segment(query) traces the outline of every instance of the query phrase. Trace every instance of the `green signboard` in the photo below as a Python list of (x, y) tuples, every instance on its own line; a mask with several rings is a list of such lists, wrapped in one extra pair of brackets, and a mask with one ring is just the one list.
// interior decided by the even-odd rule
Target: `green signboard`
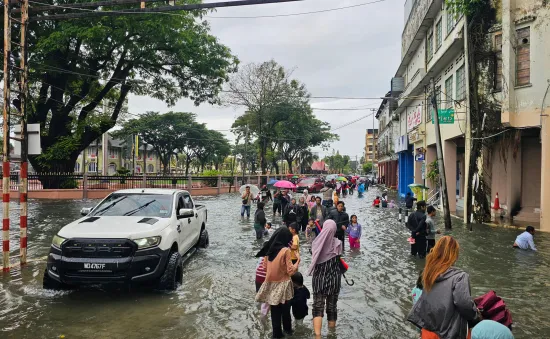
[[(447, 109), (439, 109), (438, 111), (439, 123), (442, 124), (454, 124), (455, 111), (451, 108)], [(432, 116), (432, 124), (434, 123), (433, 114)]]

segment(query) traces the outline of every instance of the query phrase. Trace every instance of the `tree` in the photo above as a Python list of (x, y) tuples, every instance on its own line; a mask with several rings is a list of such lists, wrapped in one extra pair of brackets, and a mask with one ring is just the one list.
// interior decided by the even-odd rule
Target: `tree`
[[(41, 124), (41, 142), (43, 154), (30, 157), (30, 162), (37, 171), (72, 171), (78, 155), (94, 140), (113, 127), (124, 112), (128, 94), (147, 95), (162, 100), (171, 105), (181, 98), (189, 98), (197, 104), (204, 102), (217, 103), (220, 90), (229, 73), (235, 71), (237, 61), (228, 48), (218, 42), (216, 38), (209, 34), (209, 25), (196, 19), (200, 12), (182, 12), (177, 15), (160, 17), (156, 14), (133, 16), (107, 17), (62, 21), (45, 21), (31, 22), (29, 27), (30, 103), (28, 107), (28, 122)], [(17, 48), (14, 52), (15, 64), (19, 64), (20, 55)], [(18, 77), (12, 76), (12, 86), (17, 88)], [(69, 0), (66, 4), (77, 3), (77, 0)], [(49, 14), (65, 10), (50, 10)]]
[(195, 125), (195, 117), (192, 113), (170, 112), (161, 115), (157, 112), (148, 112), (136, 119), (132, 119), (124, 123), (121, 130), (114, 133), (114, 137), (126, 137), (136, 135), (145, 143), (151, 146), (158, 155), (163, 166), (163, 173), (168, 173), (169, 164), (171, 159), (179, 145), (178, 141), (187, 136), (191, 126)]
[(326, 162), (329, 166), (329, 170), (333, 173), (338, 173), (349, 172), (350, 170), (349, 165), (350, 161), (350, 157), (347, 155), (343, 155), (345, 156), (340, 155), (339, 151), (337, 151), (336, 154), (331, 155), (324, 158), (325, 164)]
[(363, 172), (364, 174), (368, 174), (372, 173), (373, 167), (372, 161), (368, 163), (364, 163), (362, 166)]
[(313, 154), (310, 149), (306, 149), (306, 150), (301, 151), (298, 156), (298, 160), (300, 168), (300, 173), (305, 173), (307, 168), (312, 166), (313, 162), (318, 160), (319, 158), (318, 156)]
[(272, 60), (261, 64), (247, 64), (237, 73), (232, 76), (229, 82), (229, 90), (224, 99), (226, 104), (232, 106), (246, 107), (247, 111), (235, 121), (232, 128), (240, 128), (247, 127), (250, 133), (254, 135), (258, 140), (261, 173), (266, 173), (267, 167), (267, 153), (270, 143), (276, 142), (278, 136), (275, 132), (275, 128), (282, 123), (286, 123), (293, 112), (307, 110), (309, 106), (309, 94), (304, 85), (295, 80), (291, 79), (292, 72), (279, 65)]

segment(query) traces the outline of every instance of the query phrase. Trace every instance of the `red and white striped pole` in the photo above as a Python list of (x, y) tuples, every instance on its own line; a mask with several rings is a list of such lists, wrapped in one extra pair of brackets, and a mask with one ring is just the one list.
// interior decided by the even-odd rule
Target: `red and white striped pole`
[(9, 151), (9, 121), (10, 85), (9, 77), (10, 71), (9, 65), (11, 54), (11, 29), (10, 4), (10, 0), (4, 0), (4, 43), (3, 86), (3, 162), (2, 166), (3, 180), (3, 216), (2, 233), (3, 271), (9, 271), (10, 266), (9, 257), (9, 228), (10, 224), (9, 215), (10, 187), (10, 174)]
[(20, 177), (20, 214), (20, 262), (23, 267), (27, 262), (27, 182), (28, 166), (28, 162), (21, 162)]
[(4, 159), (3, 164), (3, 215), (2, 240), (2, 258), (3, 256), (2, 264), (4, 272), (9, 271), (10, 267), (9, 256), (10, 251), (9, 232), (10, 224), (9, 213), (10, 191), (10, 166), (9, 161), (4, 161), (8, 158), (5, 153), (3, 156)]

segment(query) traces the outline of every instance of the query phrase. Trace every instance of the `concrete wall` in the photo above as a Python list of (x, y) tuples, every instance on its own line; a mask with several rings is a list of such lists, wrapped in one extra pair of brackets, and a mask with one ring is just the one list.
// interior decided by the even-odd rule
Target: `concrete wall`
[(522, 175), (521, 179), (522, 183), (521, 198), (521, 204), (523, 208), (539, 208), (541, 201), (541, 146), (539, 138), (533, 137), (524, 137), (521, 144), (522, 150), (521, 157), (522, 155)]

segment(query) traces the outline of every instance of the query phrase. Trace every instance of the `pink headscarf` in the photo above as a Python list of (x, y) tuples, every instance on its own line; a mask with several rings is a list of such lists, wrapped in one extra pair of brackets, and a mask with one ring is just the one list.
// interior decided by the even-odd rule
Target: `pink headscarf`
[(334, 220), (326, 220), (323, 225), (322, 231), (320, 233), (315, 239), (312, 244), (312, 261), (307, 273), (307, 275), (312, 275), (316, 265), (327, 261), (342, 253), (342, 244), (340, 240), (335, 237), (337, 227)]

